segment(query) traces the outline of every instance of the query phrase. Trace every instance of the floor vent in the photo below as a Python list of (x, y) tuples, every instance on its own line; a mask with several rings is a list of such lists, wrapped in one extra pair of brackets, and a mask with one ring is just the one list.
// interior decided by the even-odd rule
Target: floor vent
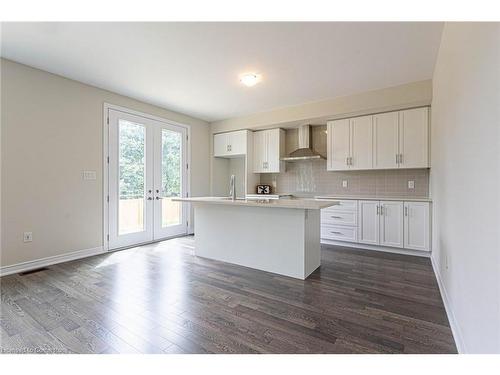
[(49, 269), (47, 267), (43, 267), (41, 268), (35, 269), (19, 273), (20, 276), (29, 275), (35, 273), (36, 273), (47, 270)]

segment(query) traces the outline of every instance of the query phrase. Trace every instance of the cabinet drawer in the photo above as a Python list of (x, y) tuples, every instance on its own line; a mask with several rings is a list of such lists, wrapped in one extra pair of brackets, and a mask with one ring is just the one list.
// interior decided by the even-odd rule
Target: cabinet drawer
[(350, 211), (357, 212), (358, 202), (357, 200), (338, 200), (339, 204), (334, 206), (329, 207), (322, 209), (322, 212), (327, 212), (346, 211)]
[(357, 227), (347, 227), (327, 225), (321, 224), (321, 238), (326, 239), (343, 241), (352, 242), (357, 242)]
[(339, 211), (326, 211), (322, 210), (321, 215), (321, 223), (323, 224), (340, 225), (357, 226), (357, 212), (353, 211), (345, 211), (347, 212)]

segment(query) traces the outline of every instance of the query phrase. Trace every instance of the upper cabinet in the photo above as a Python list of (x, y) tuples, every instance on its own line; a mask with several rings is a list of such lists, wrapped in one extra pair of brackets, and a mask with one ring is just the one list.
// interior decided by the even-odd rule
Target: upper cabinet
[(241, 130), (237, 131), (217, 134), (214, 135), (213, 147), (214, 151), (214, 157), (229, 157), (245, 155), (247, 154), (247, 136), (248, 130)]
[(328, 122), (327, 129), (328, 138), (327, 139), (327, 170), (347, 170), (372, 169), (372, 147), (373, 143), (372, 139), (373, 135), (372, 116), (357, 117), (357, 118), (337, 120)]
[(399, 168), (424, 168), (429, 167), (429, 109), (426, 107), (400, 111), (399, 114)]
[(279, 159), (285, 155), (285, 134), (283, 129), (271, 129), (269, 130), (257, 131), (253, 133), (253, 173), (280, 173), (282, 164)]
[(327, 125), (327, 171), (346, 170), (388, 169), (397, 168), (429, 168), (429, 108), (419, 108), (339, 120), (329, 121)]
[(350, 134), (351, 132), (350, 141), (350, 161), (349, 166), (351, 170), (359, 170), (370, 169), (372, 168), (373, 148), (373, 135), (372, 116), (364, 116), (362, 117), (357, 117), (350, 120)]
[(378, 114), (373, 116), (373, 137), (373, 168), (378, 169), (385, 169), (398, 168), (399, 139), (398, 135), (399, 119), (399, 112), (391, 112)]
[(350, 119), (343, 119), (328, 122), (327, 127), (327, 170), (342, 170), (349, 169), (350, 145)]

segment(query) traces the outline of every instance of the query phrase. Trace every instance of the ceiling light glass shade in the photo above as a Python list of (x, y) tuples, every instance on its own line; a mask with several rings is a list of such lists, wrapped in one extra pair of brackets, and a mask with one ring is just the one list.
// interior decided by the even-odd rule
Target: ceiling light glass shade
[(254, 73), (249, 73), (245, 74), (240, 77), (240, 82), (249, 87), (253, 86), (258, 83), (260, 79), (258, 75)]

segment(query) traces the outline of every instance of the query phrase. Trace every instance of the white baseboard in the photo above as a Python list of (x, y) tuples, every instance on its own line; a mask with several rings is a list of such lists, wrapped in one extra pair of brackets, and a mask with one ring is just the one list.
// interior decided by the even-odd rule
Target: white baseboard
[(452, 309), (451, 307), (449, 298), (440, 273), (438, 265), (433, 256), (431, 256), (431, 263), (436, 277), (443, 302), (448, 319), (456, 346), (457, 346), (458, 353), (463, 354), (467, 353), (467, 352), (461, 331)]
[(66, 262), (91, 256), (101, 254), (106, 252), (101, 245), (100, 247), (85, 249), (63, 254), (39, 259), (31, 261), (24, 262), (12, 265), (0, 267), (0, 277), (21, 272), (25, 272), (31, 270), (56, 264)]
[(395, 248), (383, 246), (365, 244), (331, 240), (321, 239), (321, 244), (333, 245), (354, 248), (356, 249), (371, 250), (392, 253), (406, 255), (425, 257), (430, 258), (430, 252), (414, 250)]

